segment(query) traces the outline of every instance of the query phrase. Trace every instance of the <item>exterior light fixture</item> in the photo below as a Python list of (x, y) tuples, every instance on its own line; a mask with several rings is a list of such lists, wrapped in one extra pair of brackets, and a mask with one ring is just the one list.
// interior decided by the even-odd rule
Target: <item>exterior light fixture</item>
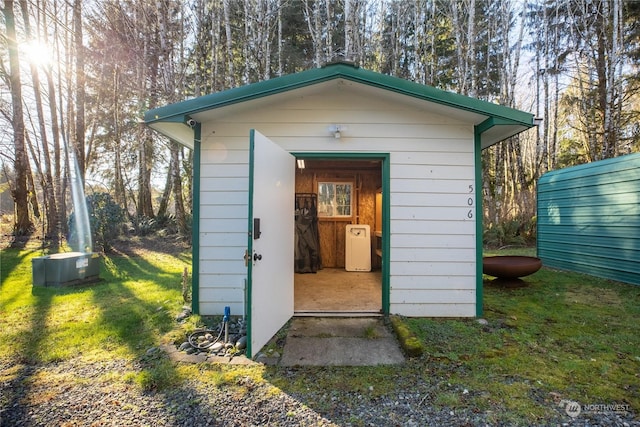
[(297, 165), (299, 169), (305, 169), (305, 160), (303, 159), (297, 159)]
[(341, 132), (347, 130), (347, 126), (341, 125), (335, 124), (337, 125), (330, 125), (328, 128), (329, 132), (332, 133), (335, 139), (340, 139), (341, 137)]

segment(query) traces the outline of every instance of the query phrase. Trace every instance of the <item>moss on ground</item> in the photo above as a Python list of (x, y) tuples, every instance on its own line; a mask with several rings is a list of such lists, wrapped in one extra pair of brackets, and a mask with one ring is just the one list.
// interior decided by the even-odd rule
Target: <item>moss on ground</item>
[(401, 347), (407, 356), (412, 357), (420, 357), (424, 352), (423, 342), (412, 332), (400, 316), (390, 316), (390, 321), (393, 329), (399, 341)]

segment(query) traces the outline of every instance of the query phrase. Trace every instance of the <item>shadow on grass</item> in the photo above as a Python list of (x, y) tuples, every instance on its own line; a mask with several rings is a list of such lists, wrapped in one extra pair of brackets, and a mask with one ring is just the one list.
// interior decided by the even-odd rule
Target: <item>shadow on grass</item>
[(165, 239), (154, 237), (147, 237), (143, 236), (132, 239), (121, 239), (114, 241), (109, 251), (116, 255), (134, 258), (143, 256), (151, 251), (157, 253), (171, 256), (176, 258), (185, 263), (190, 263), (191, 259), (188, 254), (191, 250), (191, 246), (187, 242), (182, 239), (173, 237)]
[(3, 333), (8, 342), (3, 343), (6, 347), (5, 354), (11, 352), (15, 354), (12, 368), (8, 383), (3, 385), (4, 395), (1, 402), (4, 410), (12, 410), (17, 412), (13, 415), (18, 419), (28, 421), (29, 417), (28, 411), (21, 401), (29, 392), (30, 377), (34, 374), (40, 361), (37, 355), (40, 347), (46, 339), (47, 335), (46, 323), (52, 306), (52, 301), (56, 291), (51, 289), (39, 288), (33, 288), (33, 294), (31, 288), (30, 260), (35, 256), (37, 251), (4, 250), (2, 254), (2, 280), (0, 286), (0, 291), (2, 306), (0, 313), (3, 319), (8, 319), (8, 313), (4, 311), (10, 307), (18, 311), (17, 317), (22, 327), (16, 332), (8, 336)]
[(150, 347), (156, 346), (158, 337), (172, 329), (174, 320), (174, 313), (180, 308), (181, 290), (181, 277), (179, 273), (162, 269), (141, 257), (117, 256), (103, 256), (105, 269), (101, 272), (102, 284), (94, 288), (92, 300), (100, 312), (100, 317), (97, 321), (100, 329), (108, 332), (111, 346), (126, 346), (129, 354), (141, 359)]
[(511, 289), (527, 287), (531, 284), (525, 279), (521, 278), (495, 278), (493, 279), (484, 279), (482, 283), (486, 286), (491, 286), (502, 289)]
[[(16, 289), (10, 289), (9, 277), (13, 275), (15, 271), (20, 269), (25, 270), (29, 269), (29, 277), (31, 277), (31, 263), (30, 261), (33, 257), (42, 255), (42, 251), (37, 249), (24, 250), (24, 251), (12, 249), (2, 249), (0, 257), (0, 295), (4, 295), (3, 302), (3, 306), (7, 306), (11, 301), (5, 298), (8, 292), (15, 296)], [(21, 277), (28, 272), (23, 272), (19, 272)]]
[[(10, 250), (3, 252), (3, 262), (1, 290), (2, 311), (7, 310), (0, 324), (6, 322), (8, 328), (0, 334), (12, 342), (2, 344), (11, 350), (1, 358), (0, 371), (6, 381), (0, 387), (2, 391), (0, 401), (1, 425), (28, 425), (31, 421), (29, 410), (37, 379), (55, 365), (89, 353), (93, 363), (120, 358), (133, 362), (133, 372), (118, 380), (135, 384), (144, 393), (154, 393), (165, 398), (167, 417), (171, 417), (177, 404), (172, 396), (196, 393), (183, 380), (175, 366), (157, 346), (160, 337), (174, 327), (174, 317), (181, 307), (181, 270), (176, 265), (182, 262), (170, 256), (161, 262), (152, 256), (147, 259), (140, 257), (104, 257), (100, 276), (102, 280), (96, 284), (56, 288), (31, 286), (31, 258), (34, 254)], [(189, 414), (194, 417), (210, 417), (206, 408), (191, 407)], [(59, 420), (63, 422), (67, 415), (59, 414)], [(72, 381), (68, 387), (80, 386)], [(5, 316), (10, 308), (12, 317)]]
[[(176, 366), (158, 346), (160, 337), (174, 328), (176, 312), (181, 308), (182, 290), (180, 267), (176, 268), (176, 263), (185, 263), (184, 259), (176, 260), (173, 254), (169, 260), (174, 271), (152, 263), (145, 257), (139, 256), (132, 252), (129, 256), (113, 256), (104, 258), (105, 267), (103, 275), (105, 283), (97, 288), (92, 301), (100, 308), (101, 316), (99, 322), (100, 328), (109, 331), (116, 345), (125, 345), (140, 369), (133, 380), (145, 393), (152, 393), (163, 396), (169, 416), (177, 406), (188, 404), (190, 408), (188, 412), (191, 419), (208, 419), (213, 416), (207, 412), (209, 408), (183, 401), (175, 396), (195, 396), (198, 392), (190, 387), (178, 371)], [(186, 423), (190, 420), (175, 420)], [(180, 417), (180, 413), (174, 415)]]

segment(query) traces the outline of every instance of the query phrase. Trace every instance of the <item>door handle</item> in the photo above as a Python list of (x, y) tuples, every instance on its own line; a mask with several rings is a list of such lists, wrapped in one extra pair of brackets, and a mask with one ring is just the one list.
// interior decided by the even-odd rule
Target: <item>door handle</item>
[(254, 218), (253, 223), (253, 234), (254, 240), (255, 240), (259, 239), (261, 235), (260, 222), (260, 218)]
[(262, 259), (262, 255), (257, 253), (254, 253), (253, 258), (254, 261), (258, 261)]

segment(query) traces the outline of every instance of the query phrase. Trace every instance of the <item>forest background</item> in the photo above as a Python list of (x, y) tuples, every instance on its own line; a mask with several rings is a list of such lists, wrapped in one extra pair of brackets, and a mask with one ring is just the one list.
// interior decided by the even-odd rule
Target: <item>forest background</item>
[(538, 127), (485, 150), (482, 155), (485, 245), (524, 243), (535, 238), (535, 195), (537, 179), (546, 171), (640, 151), (640, 75), (640, 0), (247, 0), (133, 1), (95, 0), (3, 0), (0, 18), (0, 215), (15, 239), (41, 232), (45, 241), (55, 247), (68, 236), (72, 183), (79, 183), (86, 191), (93, 219), (102, 221), (95, 244), (107, 250), (109, 240), (121, 232), (144, 234), (160, 230), (189, 239), (191, 226), (192, 152), (151, 131), (142, 122), (143, 113), (151, 108), (340, 61), (349, 61), (367, 69), (534, 113), (541, 121)]

